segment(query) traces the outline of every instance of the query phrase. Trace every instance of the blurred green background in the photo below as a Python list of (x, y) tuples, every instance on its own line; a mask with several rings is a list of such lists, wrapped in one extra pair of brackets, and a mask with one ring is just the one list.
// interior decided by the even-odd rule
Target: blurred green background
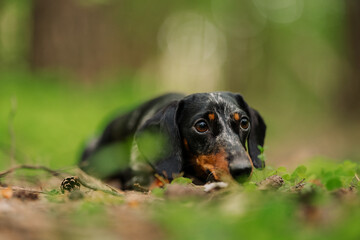
[(0, 170), (16, 163), (44, 164), (56, 168), (71, 166), (76, 163), (84, 143), (92, 136), (98, 134), (109, 119), (119, 112), (123, 112), (156, 95), (170, 91), (187, 93), (224, 90), (242, 93), (249, 104), (260, 112), (268, 125), (266, 152), (268, 165), (293, 167), (316, 156), (323, 156), (340, 160), (349, 159), (359, 162), (360, 156), (359, 140), (360, 134), (360, 80), (360, 2), (336, 0), (232, 0), (192, 1), (68, 0), (55, 1), (43, 0), (1, 0), (0, 8)]

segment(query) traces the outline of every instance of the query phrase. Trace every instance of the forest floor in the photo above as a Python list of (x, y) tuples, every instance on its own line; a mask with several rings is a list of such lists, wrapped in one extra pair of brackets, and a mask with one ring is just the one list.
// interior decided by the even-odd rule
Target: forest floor
[(46, 168), (39, 168), (24, 170), (15, 168), (0, 173), (0, 239), (208, 239), (237, 239), (241, 236), (248, 239), (359, 239), (360, 235), (358, 220), (360, 216), (359, 179), (358, 174), (359, 166), (351, 162), (329, 164), (322, 169), (319, 165), (310, 167), (300, 166), (290, 174), (283, 168), (274, 169), (268, 168), (262, 171), (255, 171), (251, 179), (247, 182), (241, 185), (232, 181), (226, 183), (208, 184), (204, 186), (194, 186), (187, 178), (179, 178), (162, 188), (157, 188), (151, 191), (144, 188), (138, 188), (142, 191), (129, 191), (123, 192), (83, 173), (77, 169), (70, 171), (75, 178), (64, 177), (68, 173), (53, 171)]
[[(157, 188), (151, 191), (141, 187), (136, 191), (121, 192), (74, 169), (63, 170), (63, 166), (75, 166), (86, 138), (101, 130), (114, 114), (129, 110), (158, 93), (152, 86), (140, 86), (134, 79), (124, 79), (116, 85), (110, 84), (86, 88), (74, 83), (64, 83), (63, 79), (35, 76), (25, 73), (19, 72), (0, 75), (4, 83), (0, 89), (0, 144), (0, 239), (103, 239), (194, 239), (198, 240), (225, 239), (298, 239), (317, 240), (360, 239), (360, 229), (358, 225), (360, 214), (359, 178), (360, 174), (358, 139), (360, 127), (357, 120), (351, 123), (342, 118), (335, 120), (334, 112), (324, 113), (324, 108), (320, 105), (313, 111), (300, 111), (308, 109), (309, 103), (297, 104), (293, 115), (287, 112), (294, 107), (285, 101), (282, 106), (287, 116), (274, 110), (274, 101), (260, 101), (257, 106), (265, 118), (269, 129), (266, 141), (267, 167), (261, 171), (254, 171), (251, 178), (242, 185), (229, 180), (227, 187), (193, 186), (188, 179), (181, 178), (163, 188)], [(61, 191), (61, 183), (70, 176), (76, 176), (79, 183), (74, 185), (74, 189)], [(16, 164), (31, 164), (30, 169), (15, 169)], [(355, 162), (341, 161), (349, 158)], [(39, 167), (32, 164), (40, 164), (47, 167)], [(324, 158), (313, 156), (329, 156)]]

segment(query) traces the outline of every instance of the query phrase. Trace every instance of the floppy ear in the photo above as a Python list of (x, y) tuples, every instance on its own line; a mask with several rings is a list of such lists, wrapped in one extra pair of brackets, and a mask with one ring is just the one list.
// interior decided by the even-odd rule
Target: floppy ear
[(135, 135), (135, 143), (136, 143), (140, 153), (145, 160), (152, 166), (156, 173), (163, 176), (168, 179), (172, 179), (174, 175), (180, 174), (183, 165), (182, 148), (179, 131), (177, 124), (176, 117), (179, 110), (179, 101), (174, 101), (159, 111), (142, 125)]
[(251, 120), (251, 127), (250, 134), (248, 140), (248, 142), (249, 154), (253, 162), (253, 165), (257, 168), (261, 168), (265, 167), (265, 162), (264, 162), (258, 157), (261, 153), (260, 148), (259, 150), (258, 146), (264, 147), (264, 142), (266, 131), (266, 126), (264, 121), (259, 113), (255, 110), (249, 107), (249, 109)]
[(240, 107), (248, 113), (250, 118), (250, 124), (251, 128), (250, 133), (248, 139), (248, 151), (251, 158), (254, 166), (257, 168), (261, 168), (265, 167), (265, 162), (264, 162), (258, 157), (261, 153), (260, 148), (259, 150), (258, 146), (264, 147), (264, 142), (266, 130), (266, 125), (263, 119), (259, 113), (255, 110), (248, 106), (248, 105), (240, 94), (236, 94), (235, 97)]

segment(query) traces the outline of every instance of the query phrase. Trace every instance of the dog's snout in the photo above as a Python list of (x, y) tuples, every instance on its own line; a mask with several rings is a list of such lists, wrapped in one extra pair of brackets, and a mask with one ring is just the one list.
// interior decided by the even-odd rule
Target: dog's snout
[(229, 166), (230, 172), (234, 179), (247, 179), (251, 174), (252, 170), (252, 166), (251, 164), (244, 161), (239, 161), (241, 162), (233, 162), (229, 164)]

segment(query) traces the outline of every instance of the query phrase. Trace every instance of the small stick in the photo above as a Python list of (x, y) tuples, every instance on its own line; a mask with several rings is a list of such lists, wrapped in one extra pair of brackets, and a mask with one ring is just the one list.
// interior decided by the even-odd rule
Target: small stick
[[(11, 187), (10, 188), (14, 191), (23, 191), (31, 193), (45, 193), (42, 191), (36, 190), (19, 187), (13, 186)], [(0, 187), (0, 190), (3, 190), (8, 189), (8, 187)]]
[[(43, 170), (50, 173), (51, 174), (56, 177), (65, 178), (64, 174), (44, 166), (37, 166), (29, 165), (23, 164), (25, 165), (21, 165), (15, 166), (5, 171), (1, 172), (0, 173), (0, 178), (4, 177), (9, 174), (19, 169), (26, 169), (39, 170)], [(108, 185), (106, 185), (110, 190), (105, 189), (96, 187), (88, 184), (88, 183), (84, 181), (80, 178), (78, 178), (79, 183), (85, 187), (95, 191), (102, 191), (102, 192), (116, 196), (122, 196), (124, 195), (114, 188)]]
[(305, 178), (303, 178), (300, 182), (296, 184), (296, 186), (300, 186), (305, 180)]
[(357, 174), (355, 172), (355, 178), (358, 179), (356, 180), (360, 182), (360, 180)]
[(10, 137), (11, 144), (10, 153), (10, 162), (12, 166), (15, 164), (15, 151), (16, 145), (14, 129), (14, 122), (16, 114), (17, 106), (17, 102), (15, 97), (12, 97), (11, 102), (11, 109), (9, 115), (9, 127), (8, 129)]
[(149, 189), (140, 185), (139, 183), (134, 183), (134, 185), (133, 185), (135, 189), (145, 193), (150, 191), (149, 190)]
[(44, 166), (37, 166), (22, 164), (24, 165), (18, 165), (11, 168), (5, 171), (1, 172), (0, 173), (0, 178), (4, 177), (9, 174), (19, 169), (28, 169), (39, 170), (43, 170), (47, 172), (48, 172), (54, 176), (61, 176), (61, 173), (57, 171), (56, 171)]
[(304, 180), (305, 182), (305, 178), (303, 178), (300, 182), (295, 185), (296, 186), (291, 187), (291, 189), (296, 190), (301, 190), (304, 185), (305, 185)]
[(123, 197), (124, 195), (114, 188), (106, 184), (106, 186), (110, 188), (112, 190), (108, 190), (106, 189), (100, 188), (90, 185), (86, 182), (82, 180), (82, 179), (78, 177), (77, 179), (81, 185), (94, 191), (100, 191), (114, 196), (118, 196)]

